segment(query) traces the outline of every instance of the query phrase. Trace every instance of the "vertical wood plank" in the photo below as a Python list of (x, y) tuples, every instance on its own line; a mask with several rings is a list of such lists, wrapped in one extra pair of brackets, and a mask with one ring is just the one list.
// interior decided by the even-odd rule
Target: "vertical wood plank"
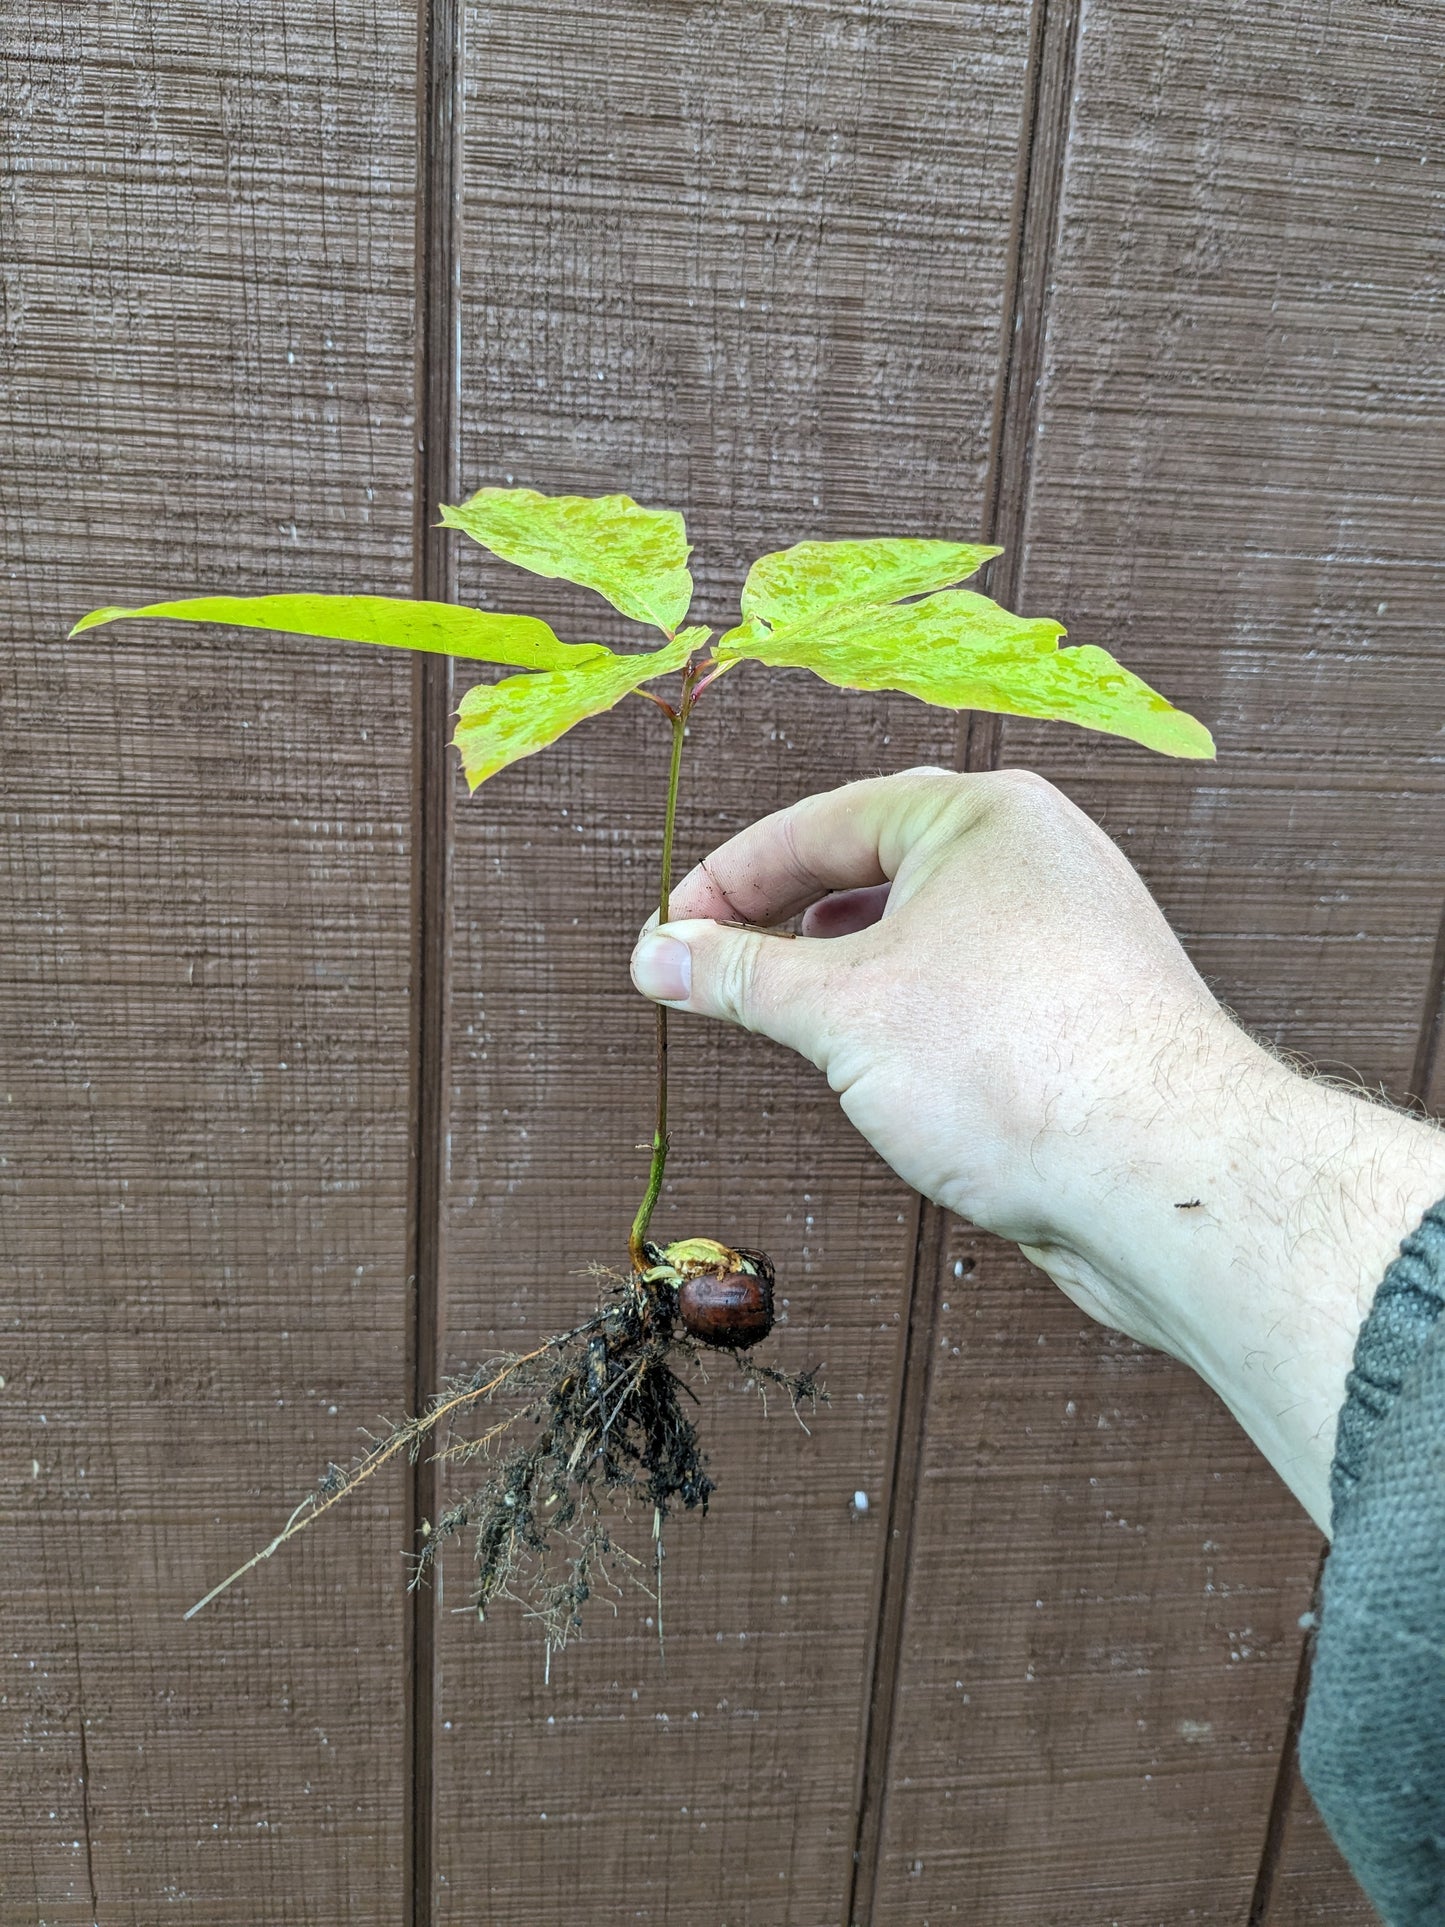
[[(998, 600), (1016, 607), (1028, 482), (1037, 425), (1037, 398), (1070, 119), (1079, 14), (1078, 0), (1037, 0), (1030, 10), (1030, 31), (1013, 201), (986, 493), (985, 538), (1005, 551), (984, 571), (983, 581)], [(934, 1349), (939, 1341), (939, 1265), (952, 1232), (947, 1212), (921, 1202), (907, 1317), (890, 1504), (890, 1532), (883, 1562), (847, 1922), (871, 1923), (879, 1906), (884, 1832), (898, 1724), (903, 1647), (920, 1515), (919, 1495), (927, 1448)], [(973, 712), (962, 719), (957, 749), (962, 769), (985, 771), (997, 763), (1002, 718)]]
[(1313, 1545), (1292, 1546), (1283, 1502), (1260, 1530), (1260, 1467), (1248, 1441), (1219, 1422), (1208, 1397), (1168, 1363), (1086, 1325), (1024, 1261), (958, 1227), (946, 1255), (896, 1727), (876, 1920), (1067, 1921), (1087, 1893), (1105, 1918), (1141, 1922), (1172, 1917), (1166, 1906), (1218, 1921), (1241, 1919), (1252, 1883), (1294, 1667), (1297, 1618), (1313, 1567)]
[(409, 668), (375, 653), (174, 630), (103, 632), (66, 645), (68, 623), (91, 605), (208, 588), (410, 588), (414, 17), (400, 5), (75, 4), (36, 0), (7, 51), (4, 328), (9, 449), (5, 487), (5, 829), (0, 951), (0, 1234), (8, 1315), (0, 1347), (5, 1637), (0, 1912), (15, 1922), (393, 1923), (401, 1913), (403, 1481), (303, 1540), (191, 1624), (183, 1608), (273, 1532), (321, 1465), (352, 1452), (360, 1425), (405, 1403), (410, 784)]
[[(687, 509), (703, 619), (726, 622), (750, 556), (811, 534), (978, 529), (982, 515), (1028, 28), (1024, 5), (843, 5), (562, 5), (478, 9), (469, 23), (466, 478), (632, 494)], [(483, 1630), (447, 1617), (440, 1708), (441, 1918), (532, 1925), (580, 1909), (591, 1922), (836, 1922), (846, 1903), (894, 1415), (900, 1311), (915, 1244), (913, 1203), (856, 1142), (811, 1074), (761, 1041), (678, 1023), (674, 1176), (658, 1229), (718, 1233), (774, 1252), (786, 1317), (769, 1355), (792, 1366), (824, 1361), (833, 1399), (806, 1437), (776, 1406), (766, 1423), (724, 1368), (700, 1392), (719, 1493), (706, 1523), (677, 1523), (666, 1568), (667, 1670), (641, 1594), (595, 1617), (544, 1688), (540, 1640), (502, 1611)], [(593, 1294), (588, 1262), (622, 1263), (650, 1128), (650, 1021), (626, 984), (626, 954), (654, 893), (666, 744), (653, 711), (635, 703), (499, 779), (458, 815), (449, 1322), (453, 1363), (570, 1323)], [(683, 789), (683, 863), (764, 810), (863, 771), (953, 758), (954, 723), (901, 700), (845, 700), (797, 678), (736, 674), (703, 705)], [(564, 635), (619, 640), (628, 633), (596, 602), (471, 559), (462, 581), (494, 605), (556, 612)], [(446, 1607), (464, 1603), (461, 1563), (444, 1579)]]
[[(1008, 723), (1002, 760), (1042, 768), (1103, 821), (1145, 872), (1202, 968), (1232, 1006), (1276, 1042), (1402, 1093), (1408, 1082), (1438, 927), (1445, 834), (1437, 604), (1443, 402), (1429, 347), (1439, 308), (1429, 266), (1441, 186), (1431, 127), (1440, 85), (1422, 52), (1439, 34), (1425, 8), (1317, 14), (1295, 5), (1268, 15), (1222, 0), (1177, 16), (1151, 5), (1097, 0), (1085, 8), (1020, 581), (1023, 606), (1067, 619), (1074, 642), (1103, 642), (1217, 727), (1220, 765), (1183, 770), (1068, 732)], [(1113, 1921), (1241, 1919), (1253, 1888), (1319, 1538), (1223, 1414), (1180, 1370), (1080, 1325), (1016, 1259), (961, 1234), (947, 1256), (895, 1753), (878, 1920), (1074, 1921), (1083, 1895)], [(1348, 1878), (1315, 1856), (1318, 1904), (1355, 1918)]]

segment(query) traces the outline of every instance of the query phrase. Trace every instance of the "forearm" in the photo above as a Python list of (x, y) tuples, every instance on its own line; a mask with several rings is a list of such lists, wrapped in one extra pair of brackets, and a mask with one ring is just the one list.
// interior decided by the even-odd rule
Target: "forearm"
[[(1069, 1216), (1081, 1228), (1066, 1245), (1035, 1247), (1030, 1254), (1089, 1310), (1180, 1357), (1216, 1390), (1324, 1530), (1329, 1526), (1329, 1467), (1355, 1339), (1379, 1281), (1403, 1237), (1445, 1190), (1445, 1134), (1430, 1124), (1287, 1069), (1218, 1012), (1200, 1011), (1198, 1020), (1153, 1053), (1150, 1096), (1122, 1135), (1100, 1120), (1100, 1166)], [(1081, 1169), (1075, 1141), (1068, 1169)]]

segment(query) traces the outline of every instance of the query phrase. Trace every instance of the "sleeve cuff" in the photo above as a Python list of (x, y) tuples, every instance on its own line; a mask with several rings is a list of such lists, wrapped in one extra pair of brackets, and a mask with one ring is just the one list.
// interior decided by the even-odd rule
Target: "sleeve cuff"
[(1402, 1242), (1399, 1254), (1387, 1271), (1357, 1340), (1352, 1368), (1346, 1380), (1346, 1400), (1339, 1417), (1331, 1477), (1332, 1525), (1337, 1532), (1381, 1427), (1395, 1405), (1407, 1375), (1418, 1360), (1445, 1305), (1445, 1199), (1427, 1211), (1419, 1226)]
[(1332, 1467), (1333, 1543), (1323, 1576), (1313, 1673), (1300, 1745), (1301, 1771), (1316, 1805), (1367, 1895), (1391, 1927), (1439, 1927), (1445, 1920), (1445, 1321), (1445, 1204), (1442, 1200), (1403, 1242), (1359, 1334)]

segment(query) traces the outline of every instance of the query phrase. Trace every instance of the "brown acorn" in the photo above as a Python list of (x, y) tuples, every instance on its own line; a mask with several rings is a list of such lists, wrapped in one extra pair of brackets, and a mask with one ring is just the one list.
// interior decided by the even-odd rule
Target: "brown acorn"
[(720, 1273), (700, 1273), (684, 1278), (678, 1290), (679, 1313), (684, 1327), (692, 1336), (711, 1346), (736, 1350), (746, 1349), (768, 1336), (774, 1321), (773, 1272), (770, 1261), (761, 1254), (740, 1251), (737, 1256), (747, 1268)]

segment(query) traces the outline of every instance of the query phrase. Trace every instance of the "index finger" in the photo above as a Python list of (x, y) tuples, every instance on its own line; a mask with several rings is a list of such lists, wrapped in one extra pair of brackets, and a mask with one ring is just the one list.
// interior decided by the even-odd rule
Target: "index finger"
[(670, 916), (769, 925), (786, 920), (832, 892), (891, 882), (911, 843), (975, 778), (942, 769), (920, 768), (887, 777), (861, 780), (832, 791), (813, 795), (762, 819), (724, 843), (675, 886), (671, 895)]

